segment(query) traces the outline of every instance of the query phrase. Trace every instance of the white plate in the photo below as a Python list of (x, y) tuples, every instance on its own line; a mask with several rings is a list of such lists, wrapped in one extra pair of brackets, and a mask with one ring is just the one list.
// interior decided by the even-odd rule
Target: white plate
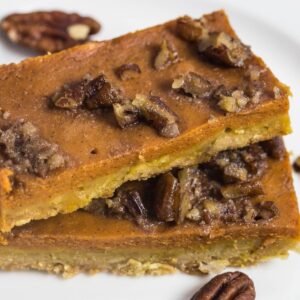
[[(300, 131), (299, 109), (295, 99), (300, 98), (300, 35), (299, 2), (290, 0), (281, 1), (255, 0), (250, 1), (236, 0), (219, 1), (191, 0), (135, 0), (106, 0), (100, 1), (84, 0), (43, 0), (11, 0), (7, 1), (1, 0), (0, 5), (0, 18), (6, 15), (17, 11), (29, 11), (41, 9), (60, 9), (94, 16), (102, 22), (103, 29), (96, 39), (108, 39), (135, 30), (160, 23), (184, 14), (188, 14), (196, 17), (216, 9), (226, 8), (235, 29), (245, 42), (253, 46), (254, 52), (263, 57), (266, 62), (281, 80), (291, 86), (294, 96), (291, 102), (291, 111), (294, 133), (286, 139), (288, 148), (293, 151), (294, 155), (300, 154), (300, 145), (299, 141)], [(93, 276), (79, 275), (69, 280), (63, 280), (54, 276), (35, 272), (0, 272), (0, 288), (1, 298), (8, 299), (44, 299), (70, 299), (75, 300), (79, 299), (144, 300), (148, 299), (165, 300), (188, 300), (201, 285), (208, 280), (208, 276), (201, 277), (178, 274), (169, 276), (136, 278), (120, 277), (104, 274)], [(257, 266), (243, 270), (253, 278), (257, 289), (257, 300), (300, 300), (299, 280), (300, 276), (300, 255), (292, 254), (285, 260), (276, 260)], [(11, 45), (0, 39), (0, 63), (17, 62), (34, 53)], [(295, 175), (295, 187), (300, 191), (300, 176)]]

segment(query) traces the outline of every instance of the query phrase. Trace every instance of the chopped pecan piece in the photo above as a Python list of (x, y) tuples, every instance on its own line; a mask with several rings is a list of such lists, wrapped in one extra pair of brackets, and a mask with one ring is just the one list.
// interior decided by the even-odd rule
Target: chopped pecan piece
[(70, 14), (58, 11), (46, 11), (42, 12), (36, 12), (21, 14), (12, 14), (3, 19), (1, 23), (1, 27), (7, 34), (9, 39), (14, 42), (21, 44), (42, 52), (55, 52), (86, 42), (90, 35), (97, 33), (100, 29), (99, 23), (93, 19), (88, 17), (83, 17), (77, 14)]
[(87, 93), (86, 104), (89, 109), (96, 109), (100, 107), (111, 106), (115, 103), (121, 102), (118, 90), (113, 87), (110, 82), (107, 81), (105, 77), (104, 78), (104, 82), (101, 81), (103, 75), (100, 75), (101, 79), (98, 77), (92, 81), (89, 85), (89, 89)]
[(137, 124), (139, 120), (138, 117), (139, 117), (139, 113), (138, 109), (134, 106), (133, 106), (131, 101), (125, 101), (122, 103), (117, 103), (113, 104), (113, 106), (115, 117), (118, 123), (121, 128), (125, 128), (131, 125)]
[(185, 75), (177, 78), (173, 81), (172, 88), (176, 90), (182, 90), (187, 94), (191, 95), (195, 98), (209, 98), (213, 92), (214, 88), (213, 84), (208, 80), (204, 78), (200, 75), (196, 73), (192, 72), (190, 72)]
[(276, 137), (272, 139), (267, 141), (261, 142), (261, 144), (264, 150), (268, 155), (269, 156), (274, 159), (280, 160), (284, 158), (286, 152), (285, 149), (284, 142), (282, 138), (283, 137)]
[(228, 272), (216, 276), (212, 279), (197, 292), (190, 300), (254, 300), (256, 296), (255, 288), (253, 282), (246, 274), (239, 272)]
[(158, 97), (154, 96), (146, 96), (141, 94), (137, 94), (135, 98), (132, 102), (132, 105), (136, 107), (139, 111), (140, 115), (152, 124), (154, 128), (156, 128), (161, 136), (168, 137), (175, 137), (179, 135), (178, 118), (176, 114)]
[(242, 182), (224, 186), (221, 187), (221, 192), (222, 196), (226, 199), (233, 199), (243, 197), (250, 197), (257, 196), (263, 194), (263, 190), (262, 187), (261, 182), (257, 181), (253, 182)]
[(28, 172), (39, 176), (44, 177), (52, 170), (58, 169), (66, 166), (68, 162), (68, 158), (59, 150), (58, 145), (50, 143), (41, 137), (40, 136), (37, 128), (29, 122), (20, 121), (10, 125), (0, 131), (0, 143), (2, 152), (1, 155), (0, 166), (10, 168), (16, 172), (22, 173), (26, 173)]
[(201, 22), (201, 18), (200, 20), (195, 20), (188, 16), (180, 17), (177, 21), (177, 31), (180, 36), (185, 40), (193, 42), (198, 40), (207, 35), (207, 30), (206, 30)]
[(163, 40), (162, 45), (161, 43), (160, 49), (155, 59), (154, 64), (155, 69), (160, 70), (162, 70), (166, 68), (172, 64), (178, 62), (179, 59), (177, 49), (176, 51), (175, 46), (168, 41), (167, 40)]
[(242, 181), (246, 181), (248, 177), (248, 169), (247, 171), (246, 167), (242, 166), (238, 163), (232, 162), (224, 168), (224, 177), (226, 181), (237, 181), (235, 180)]
[(168, 222), (174, 221), (176, 217), (177, 212), (175, 210), (175, 204), (179, 202), (178, 196), (179, 198), (178, 180), (169, 172), (160, 176), (159, 180), (155, 187), (156, 193), (155, 191), (154, 211), (158, 220)]
[(298, 157), (297, 157), (293, 164), (294, 171), (295, 170), (298, 174), (300, 171), (300, 156)]
[(239, 39), (231, 37), (231, 36), (224, 32), (212, 32), (202, 38), (198, 40), (198, 48), (199, 52), (214, 62), (234, 67), (242, 67), (245, 65), (245, 61), (251, 57), (251, 53), (250, 48), (242, 43)]
[(242, 149), (232, 150), (223, 151), (217, 154), (210, 162), (206, 164), (205, 169), (209, 173), (218, 180), (222, 180), (226, 183), (232, 183), (244, 181), (249, 181), (253, 180), (262, 176), (267, 167), (266, 154), (260, 146), (256, 144)]
[(245, 96), (243, 91), (237, 90), (235, 90), (235, 91), (230, 94), (229, 96), (220, 94), (220, 99), (218, 103), (218, 106), (224, 111), (229, 113), (233, 113), (238, 112), (244, 108), (246, 107), (250, 100), (249, 98)]
[(119, 67), (116, 71), (116, 72), (120, 79), (124, 81), (132, 79), (138, 77), (141, 72), (141, 70), (139, 66), (137, 64), (133, 63), (127, 63), (129, 64), (124, 64)]

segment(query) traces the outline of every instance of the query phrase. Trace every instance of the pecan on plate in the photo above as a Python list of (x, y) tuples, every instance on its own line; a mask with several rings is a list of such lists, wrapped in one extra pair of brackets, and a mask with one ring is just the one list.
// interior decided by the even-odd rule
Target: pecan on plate
[(256, 296), (255, 288), (253, 282), (246, 274), (239, 272), (228, 272), (216, 276), (200, 289), (190, 300), (254, 300)]
[(2, 29), (7, 35), (12, 42), (20, 44), (45, 53), (50, 52), (55, 52), (86, 42), (89, 38), (90, 35), (97, 33), (100, 29), (100, 24), (95, 20), (89, 17), (84, 17), (74, 13), (66, 13), (59, 11), (41, 11), (37, 12), (20, 14), (12, 14), (6, 17), (1, 21), (0, 25)]

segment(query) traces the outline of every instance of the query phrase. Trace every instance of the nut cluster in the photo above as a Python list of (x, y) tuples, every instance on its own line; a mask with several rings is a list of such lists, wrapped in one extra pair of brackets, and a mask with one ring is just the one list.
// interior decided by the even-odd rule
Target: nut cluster
[[(273, 201), (255, 201), (256, 197), (264, 194), (260, 179), (263, 175), (267, 167), (267, 152), (272, 159), (281, 159), (281, 157), (274, 157), (271, 153), (278, 153), (278, 143), (270, 141), (265, 151), (262, 145), (257, 144), (241, 149), (224, 151), (215, 156), (207, 163), (163, 174), (152, 180), (144, 182), (132, 182), (120, 187), (113, 198), (107, 200), (102, 212), (105, 215), (115, 216), (134, 220), (144, 228), (148, 228), (150, 223), (161, 222), (172, 224), (180, 224), (186, 221), (195, 222), (199, 224), (226, 223), (248, 223), (265, 222), (275, 217), (279, 213)], [(135, 213), (128, 205), (136, 207)], [(105, 202), (101, 199), (94, 202)]]
[(51, 52), (55, 52), (86, 42), (89, 38), (90, 35), (97, 33), (100, 29), (100, 24), (95, 20), (89, 17), (83, 17), (74, 13), (70, 14), (59, 11), (42, 11), (40, 12), (36, 12), (20, 14), (13, 14), (6, 17), (2, 20), (0, 26), (12, 42), (24, 45), (44, 53)]
[(177, 30), (180, 36), (186, 40), (192, 42), (196, 42), (198, 46), (198, 51), (213, 62), (226, 65), (232, 67), (241, 67), (245, 66), (245, 62), (252, 56), (252, 54), (249, 47), (244, 45), (240, 40), (224, 32), (209, 32), (205, 27), (204, 23), (201, 19), (199, 20), (194, 20), (186, 15), (185, 17), (178, 19), (177, 24)]
[[(132, 125), (139, 123), (139, 121), (144, 120), (149, 124), (156, 129), (159, 134), (164, 137), (175, 137), (179, 134), (178, 117), (159, 97), (151, 95), (147, 96), (142, 94), (137, 94), (133, 100), (125, 100), (118, 89), (114, 88), (104, 75), (101, 74), (92, 80), (89, 75), (83, 81), (70, 84), (66, 86), (51, 97), (53, 105), (58, 108), (65, 109), (85, 108), (91, 110), (97, 109), (103, 107), (112, 107), (117, 122), (122, 129)], [(128, 64), (126, 67), (122, 66), (120, 73), (124, 79), (124, 74), (128, 69)], [(135, 70), (141, 70), (138, 68), (134, 67)]]

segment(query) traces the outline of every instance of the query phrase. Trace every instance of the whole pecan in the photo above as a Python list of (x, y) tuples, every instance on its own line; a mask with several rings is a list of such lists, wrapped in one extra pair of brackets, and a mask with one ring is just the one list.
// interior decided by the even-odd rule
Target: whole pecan
[(6, 17), (1, 21), (0, 25), (11, 41), (31, 48), (43, 52), (55, 52), (86, 42), (91, 34), (97, 33), (100, 29), (100, 24), (95, 20), (89, 17), (83, 17), (75, 13), (66, 13), (59, 11), (39, 11), (37, 12), (18, 14), (12, 14)]
[(256, 296), (255, 290), (253, 282), (246, 274), (239, 272), (228, 272), (216, 276), (200, 289), (190, 300), (254, 300)]

